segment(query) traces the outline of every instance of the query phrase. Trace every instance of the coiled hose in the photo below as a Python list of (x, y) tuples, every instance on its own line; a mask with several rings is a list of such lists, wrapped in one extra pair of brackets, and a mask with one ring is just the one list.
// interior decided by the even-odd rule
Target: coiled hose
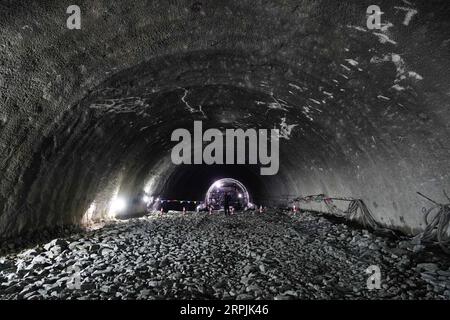
[[(444, 190), (444, 194), (447, 198), (449, 200), (449, 204), (441, 204), (429, 198), (418, 192), (419, 195), (430, 201), (434, 204), (431, 208), (427, 209), (423, 208), (422, 210), (424, 213), (424, 220), (426, 227), (424, 231), (416, 237), (423, 243), (426, 244), (436, 244), (440, 246), (445, 253), (450, 254), (450, 238), (449, 234), (450, 220), (450, 199)], [(434, 212), (434, 216), (432, 215)]]
[[(328, 213), (332, 215), (354, 221), (358, 221), (366, 228), (371, 228), (375, 230), (379, 230), (383, 229), (373, 217), (370, 211), (365, 204), (362, 199), (344, 198), (331, 198), (321, 194), (320, 195), (310, 196), (295, 199), (296, 202), (312, 202), (310, 201), (322, 202), (326, 205)], [(347, 210), (343, 211), (333, 204), (333, 200), (349, 201), (349, 204)]]

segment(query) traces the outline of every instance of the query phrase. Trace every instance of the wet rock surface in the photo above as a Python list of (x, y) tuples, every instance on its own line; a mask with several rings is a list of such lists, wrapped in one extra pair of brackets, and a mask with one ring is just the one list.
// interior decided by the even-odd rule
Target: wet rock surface
[[(390, 239), (309, 213), (298, 214), (271, 212), (262, 214), (238, 214), (233, 216), (173, 213), (113, 223), (98, 230), (77, 234), (5, 256), (0, 258), (0, 298), (5, 299), (231, 299), (236, 300), (259, 299), (289, 300), (294, 299), (450, 299), (450, 260), (445, 256), (425, 250), (403, 239)], [(370, 274), (366, 273), (367, 267), (379, 266), (381, 273), (381, 289), (368, 290), (367, 283)]]

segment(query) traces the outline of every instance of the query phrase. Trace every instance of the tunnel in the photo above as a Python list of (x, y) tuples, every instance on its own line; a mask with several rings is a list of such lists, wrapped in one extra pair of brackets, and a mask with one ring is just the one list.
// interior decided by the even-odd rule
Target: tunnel
[[(158, 229), (171, 239), (170, 231), (179, 233), (186, 242), (209, 233), (226, 242), (239, 233), (256, 247), (268, 233), (263, 229), (275, 223), (273, 241), (290, 237), (301, 243), (318, 243), (325, 246), (323, 255), (329, 254), (327, 235), (344, 227), (333, 239), (364, 244), (367, 239), (375, 243), (359, 246), (377, 251), (376, 262), (361, 261), (360, 282), (365, 284), (365, 269), (383, 263), (401, 265), (396, 272), (406, 279), (411, 276), (416, 293), (398, 292), (390, 294), (388, 288), (369, 291), (328, 291), (323, 294), (283, 286), (283, 291), (255, 288), (247, 281), (242, 292), (236, 289), (220, 294), (198, 289), (195, 294), (181, 289), (165, 294), (151, 290), (170, 281), (163, 277), (130, 297), (211, 298), (239, 297), (250, 300), (260, 295), (271, 298), (357, 298), (386, 297), (444, 299), (450, 298), (450, 262), (441, 247), (448, 246), (448, 227), (450, 180), (449, 142), (450, 104), (450, 6), (447, 0), (422, 1), (390, 0), (366, 1), (291, 0), (227, 1), (178, 0), (162, 1), (132, 0), (125, 4), (105, 0), (77, 1), (78, 11), (69, 11), (69, 1), (15, 1), (0, 2), (0, 236), (5, 256), (60, 237), (91, 238), (91, 242), (135, 232), (159, 243)], [(225, 178), (234, 179), (244, 188), (235, 194), (246, 201), (234, 217), (207, 211), (211, 186)], [(220, 136), (233, 132), (257, 132), (244, 146), (249, 153), (236, 161), (226, 161), (225, 153), (238, 150), (235, 146), (215, 148), (214, 163), (196, 162), (213, 140), (205, 138), (208, 131)], [(56, 298), (53, 288), (44, 295), (30, 293), (20, 286), (21, 272), (12, 268), (13, 255), (0, 261), (0, 296), (20, 298)], [(194, 135), (195, 124), (201, 124), (200, 142), (192, 142), (192, 163), (173, 163), (173, 151), (178, 141), (172, 137), (177, 129)], [(423, 213), (438, 205), (440, 238), (429, 248), (420, 243), (408, 248), (408, 240), (432, 233)], [(78, 247), (54, 242), (46, 248), (60, 248), (51, 257), (36, 259), (44, 253), (26, 251), (32, 267)], [(270, 132), (277, 134), (268, 146), (273, 161), (276, 154), (278, 162), (271, 172), (260, 153), (253, 158), (251, 152), (271, 137)], [(110, 293), (83, 281), (82, 290), (99, 299)], [(332, 272), (313, 254), (310, 262), (312, 273)], [(353, 209), (361, 214), (350, 221), (337, 221), (329, 213), (347, 214)], [(372, 5), (381, 8), (379, 26), (369, 27)], [(296, 245), (274, 251), (297, 260)], [(80, 28), (69, 28), (69, 20), (78, 12)], [(247, 252), (253, 260), (265, 259), (264, 251)], [(445, 280), (440, 282), (428, 274), (440, 270)], [(151, 258), (162, 269), (169, 258)], [(258, 264), (253, 272), (267, 273), (264, 264)], [(288, 263), (278, 268), (280, 273), (290, 274)], [(113, 245), (96, 253), (124, 248)], [(99, 224), (98, 230), (80, 231)], [(315, 274), (320, 284), (329, 283)], [(195, 230), (184, 234), (183, 227)], [(5, 274), (16, 274), (16, 281)], [(208, 228), (204, 233), (194, 228)], [(217, 287), (227, 286), (227, 279)]]

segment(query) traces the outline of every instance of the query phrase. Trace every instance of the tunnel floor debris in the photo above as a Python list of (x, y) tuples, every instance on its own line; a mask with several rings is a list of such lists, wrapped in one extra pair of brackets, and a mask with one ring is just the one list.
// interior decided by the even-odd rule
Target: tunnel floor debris
[[(450, 299), (450, 259), (436, 252), (426, 251), (420, 246), (412, 246), (406, 240), (381, 237), (365, 230), (331, 220), (323, 216), (312, 213), (297, 214), (277, 212), (259, 214), (211, 215), (202, 213), (153, 215), (124, 222), (114, 222), (101, 229), (77, 234), (0, 258), (0, 299), (262, 299), (286, 300), (291, 299)], [(368, 290), (367, 283), (370, 274), (366, 273), (367, 267), (379, 266), (381, 273), (381, 289)]]

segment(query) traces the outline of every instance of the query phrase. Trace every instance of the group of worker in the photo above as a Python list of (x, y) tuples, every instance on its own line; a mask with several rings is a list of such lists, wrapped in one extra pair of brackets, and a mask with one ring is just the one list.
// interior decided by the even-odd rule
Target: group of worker
[[(225, 193), (223, 198), (223, 202), (224, 214), (227, 215), (231, 215), (235, 213), (235, 207), (231, 205), (232, 203), (232, 198), (230, 194), (229, 193)], [(160, 209), (161, 213), (168, 212), (168, 208), (166, 207), (165, 203), (161, 203)], [(210, 215), (215, 210), (213, 205), (209, 205), (205, 208), (209, 211)], [(258, 212), (262, 213), (264, 210), (262, 206), (260, 206), (259, 209), (260, 210), (256, 209)], [(187, 211), (185, 207), (183, 207), (183, 212), (186, 213)]]

